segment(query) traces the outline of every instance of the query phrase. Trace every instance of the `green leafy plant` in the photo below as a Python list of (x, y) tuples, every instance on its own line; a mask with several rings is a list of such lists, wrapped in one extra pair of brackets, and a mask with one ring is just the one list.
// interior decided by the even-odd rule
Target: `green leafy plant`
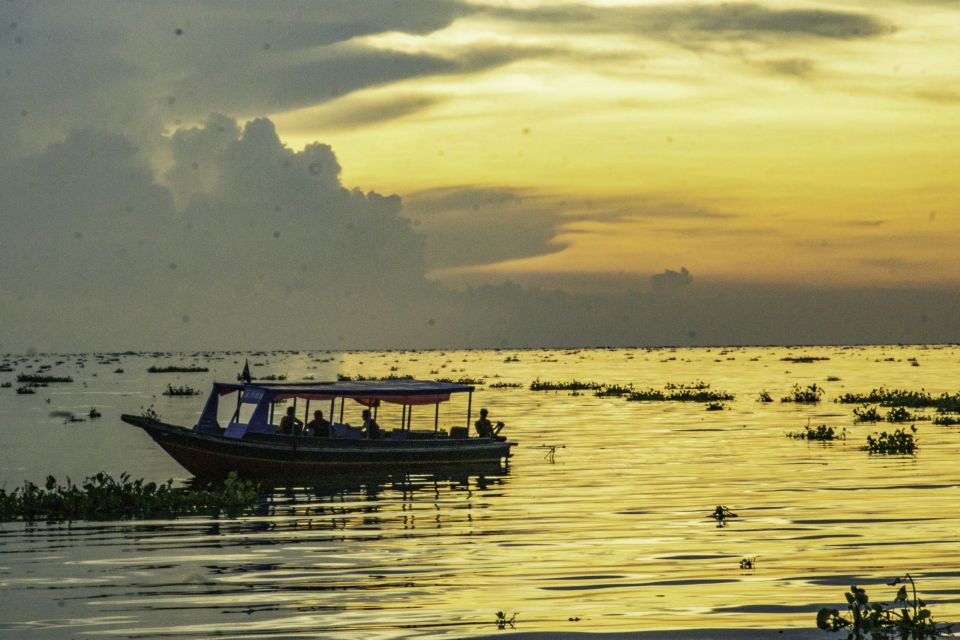
[(918, 447), (917, 442), (913, 435), (917, 430), (915, 426), (911, 426), (909, 432), (904, 429), (898, 429), (891, 433), (883, 432), (867, 436), (867, 444), (863, 448), (871, 453), (882, 454), (914, 454)]
[(150, 407), (144, 408), (141, 405), (141, 411), (140, 415), (145, 418), (159, 422), (161, 421), (158, 413), (154, 409), (153, 405), (148, 406)]
[(803, 431), (786, 433), (787, 437), (798, 439), (804, 439), (818, 441), (825, 441), (842, 440), (846, 438), (846, 429), (842, 428), (837, 430), (824, 424), (814, 428), (808, 425), (804, 427)]
[(794, 384), (790, 395), (781, 398), (781, 402), (791, 402), (801, 404), (816, 404), (820, 402), (825, 390), (815, 383), (813, 383), (805, 387)]
[(849, 612), (844, 616), (838, 609), (821, 608), (817, 616), (817, 628), (830, 632), (848, 630), (847, 640), (892, 640), (896, 638), (903, 640), (921, 640), (940, 637), (951, 632), (951, 625), (935, 622), (925, 602), (918, 598), (914, 580), (909, 573), (894, 580), (887, 585), (900, 586), (892, 604), (872, 603), (865, 590), (855, 585), (845, 595)]
[(175, 387), (171, 384), (168, 383), (166, 389), (162, 395), (169, 396), (191, 396), (200, 395), (202, 392), (186, 385), (182, 385)]
[(102, 471), (77, 485), (68, 479), (66, 485), (60, 486), (53, 476), (48, 476), (43, 488), (28, 482), (10, 492), (0, 488), (0, 521), (20, 519), (27, 521), (43, 520), (108, 519), (166, 517), (183, 514), (206, 513), (237, 513), (255, 504), (258, 498), (258, 489), (252, 482), (240, 480), (234, 472), (228, 475), (221, 486), (208, 486), (202, 489), (174, 488), (172, 480), (159, 484), (141, 479), (132, 482), (126, 472), (116, 479)]

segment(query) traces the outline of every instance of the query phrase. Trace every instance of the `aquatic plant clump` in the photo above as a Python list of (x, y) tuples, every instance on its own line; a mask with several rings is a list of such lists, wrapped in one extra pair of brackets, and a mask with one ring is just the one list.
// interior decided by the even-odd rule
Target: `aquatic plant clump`
[(450, 378), (435, 378), (436, 382), (475, 386), (485, 385), (486, 383), (485, 379), (479, 378), (472, 378), (465, 376), (456, 379)]
[(634, 389), (632, 384), (623, 385), (615, 384), (611, 384), (609, 385), (604, 385), (596, 391), (595, 395), (598, 397), (621, 397), (628, 396)]
[(919, 420), (928, 420), (929, 417), (912, 414), (902, 407), (895, 407), (885, 414), (880, 413), (877, 407), (870, 407), (864, 406), (853, 410), (855, 422), (869, 422), (873, 423), (878, 422), (901, 423)]
[(186, 373), (207, 372), (210, 370), (206, 367), (188, 366), (189, 367), (175, 366), (170, 366), (164, 367), (152, 366), (147, 369), (147, 373)]
[(234, 514), (254, 505), (258, 497), (258, 489), (251, 482), (238, 480), (236, 473), (231, 473), (220, 487), (209, 487), (201, 490), (173, 487), (173, 480), (158, 484), (142, 480), (131, 481), (125, 472), (117, 480), (105, 473), (99, 473), (76, 485), (68, 479), (65, 486), (59, 485), (53, 476), (49, 475), (43, 488), (28, 482), (10, 492), (0, 488), (0, 521), (67, 520), (83, 519), (90, 520), (163, 517), (178, 515), (204, 513), (221, 513)]
[[(828, 632), (846, 630), (848, 640), (891, 640), (895, 638), (917, 640), (941, 637), (952, 632), (952, 625), (935, 622), (931, 612), (924, 601), (918, 598), (914, 581), (909, 573), (890, 582), (889, 586), (901, 585), (892, 604), (871, 603), (865, 590), (855, 585), (845, 595), (849, 614), (843, 615), (838, 609), (822, 608), (817, 615), (817, 627)], [(909, 583), (910, 592), (906, 589)]]
[(186, 385), (182, 385), (175, 387), (171, 384), (168, 383), (166, 390), (164, 391), (162, 395), (169, 396), (191, 396), (200, 395), (202, 392)]
[(801, 356), (789, 356), (781, 358), (781, 361), (784, 361), (794, 363), (811, 363), (821, 361), (826, 361), (830, 359), (829, 357)]
[(626, 401), (668, 401), (714, 403), (733, 400), (735, 396), (727, 392), (710, 390), (708, 385), (701, 386), (665, 385), (665, 391), (650, 388), (633, 391), (626, 396)]
[(842, 440), (846, 438), (846, 429), (842, 428), (838, 430), (823, 424), (814, 428), (808, 425), (804, 429), (803, 431), (786, 433), (787, 437), (798, 439), (803, 439), (817, 441), (825, 441)]
[(54, 376), (31, 374), (19, 374), (16, 379), (17, 383), (36, 384), (63, 383), (73, 383), (73, 377)]
[(529, 391), (585, 391), (590, 390), (594, 391), (598, 390), (603, 386), (599, 383), (573, 380), (566, 382), (560, 382), (542, 381), (538, 378), (529, 385)]
[(787, 403), (791, 402), (801, 404), (816, 404), (820, 402), (825, 390), (814, 383), (802, 388), (796, 384), (793, 387), (790, 395), (781, 398), (781, 402)]
[(488, 385), (488, 388), (496, 389), (517, 388), (522, 388), (523, 384), (519, 383), (503, 382), (495, 382)]
[(916, 391), (880, 387), (864, 394), (848, 393), (842, 395), (837, 398), (836, 402), (850, 404), (875, 404), (886, 407), (903, 407), (916, 409), (925, 408), (935, 408), (940, 411), (947, 412), (955, 412), (960, 411), (960, 393), (954, 394), (943, 393), (935, 397), (924, 390)]
[(909, 432), (904, 429), (898, 429), (891, 433), (883, 432), (867, 436), (867, 443), (864, 449), (870, 453), (899, 455), (906, 454), (913, 454), (917, 450), (918, 445), (914, 435), (917, 431), (915, 426), (911, 426)]

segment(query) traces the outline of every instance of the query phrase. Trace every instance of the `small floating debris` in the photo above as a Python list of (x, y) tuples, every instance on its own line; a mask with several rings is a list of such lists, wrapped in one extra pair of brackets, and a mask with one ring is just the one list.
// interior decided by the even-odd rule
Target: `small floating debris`
[(726, 519), (738, 517), (738, 515), (725, 506), (719, 504), (711, 515), (709, 516), (716, 520), (718, 528), (722, 528), (725, 524)]
[(207, 372), (210, 370), (206, 367), (188, 366), (189, 367), (177, 366), (168, 366), (164, 367), (152, 366), (147, 369), (147, 373), (188, 373)]
[(755, 556), (752, 558), (745, 558), (741, 559), (739, 565), (741, 570), (751, 570), (755, 568), (756, 560)]
[(95, 419), (100, 418), (102, 414), (96, 410), (96, 408), (95, 407), (90, 409), (88, 416), (91, 419)]

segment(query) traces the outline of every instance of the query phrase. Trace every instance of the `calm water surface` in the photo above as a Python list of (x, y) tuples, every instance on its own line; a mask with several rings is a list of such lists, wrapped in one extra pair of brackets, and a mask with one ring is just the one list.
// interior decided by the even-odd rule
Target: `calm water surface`
[[(399, 373), (428, 378), (466, 376), (524, 384), (521, 389), (479, 389), (473, 407), (486, 406), (520, 444), (508, 466), (405, 475), (341, 476), (317, 486), (277, 489), (244, 517), (145, 521), (0, 524), (0, 636), (15, 638), (175, 638), (296, 636), (345, 638), (466, 637), (496, 633), (495, 612), (515, 612), (519, 631), (639, 631), (665, 629), (813, 628), (819, 607), (839, 603), (850, 584), (864, 585), (874, 597), (890, 598), (895, 590), (882, 582), (911, 571), (938, 619), (960, 619), (960, 480), (958, 428), (917, 422), (921, 448), (916, 456), (872, 456), (859, 449), (867, 432), (891, 427), (852, 424), (852, 406), (832, 402), (840, 393), (886, 387), (957, 393), (960, 347), (831, 347), (649, 350), (493, 351), (36, 356), (0, 375), (0, 383), (47, 364), (50, 374), (73, 376), (74, 382), (40, 389), (35, 396), (15, 395), (15, 386), (0, 391), (0, 481), (9, 489), (27, 479), (40, 482), (49, 474), (79, 479), (102, 470), (160, 481), (190, 477), (143, 433), (120, 422), (118, 415), (151, 405), (168, 422), (192, 425), (204, 399), (160, 396), (167, 383), (207, 389), (212, 379), (233, 380), (248, 355), (255, 375), (284, 374), (291, 379), (332, 379), (336, 373), (378, 375)], [(615, 398), (527, 391), (530, 381), (583, 380), (651, 387), (700, 381), (737, 395), (721, 412), (696, 403), (634, 403)], [(783, 437), (809, 423), (848, 428), (852, 436), (844, 443), (820, 445)], [(816, 406), (780, 402), (794, 384), (825, 386), (827, 400)], [(147, 374), (147, 366), (173, 364), (210, 366), (207, 374)], [(88, 412), (94, 406), (104, 415), (98, 420), (66, 424), (50, 411)], [(443, 407), (441, 425), (463, 424), (466, 400)], [(740, 515), (722, 529), (707, 516), (721, 503)], [(804, 365), (783, 361), (787, 355), (829, 358)], [(767, 389), (777, 402), (757, 403), (759, 391)], [(740, 570), (742, 558), (756, 558), (754, 570)], [(432, 428), (433, 410), (424, 411), (422, 428)], [(380, 424), (393, 427), (388, 408)]]

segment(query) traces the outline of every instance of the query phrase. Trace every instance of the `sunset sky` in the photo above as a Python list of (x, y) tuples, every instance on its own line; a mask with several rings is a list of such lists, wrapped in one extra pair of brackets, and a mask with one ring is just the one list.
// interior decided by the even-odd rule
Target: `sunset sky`
[[(198, 261), (171, 229), (195, 242), (197, 228), (236, 216), (238, 224), (206, 227), (216, 242), (272, 247), (253, 277), (318, 297), (353, 294), (322, 287), (305, 274), (331, 273), (333, 258), (357, 290), (381, 286), (385, 270), (394, 272), (393, 293), (406, 286), (441, 306), (471, 304), (443, 298), (470, 287), (509, 283), (572, 295), (616, 295), (705, 287), (929, 291), (932, 300), (957, 295), (960, 263), (956, 256), (960, 174), (960, 5), (944, 1), (819, 2), (355, 1), (49, 1), (10, 0), (0, 7), (0, 214), (9, 231), (0, 243), (0, 298), (18, 309), (14, 326), (47, 326), (42, 310), (65, 295), (80, 295), (63, 275), (86, 274), (82, 287), (109, 283), (78, 301), (96, 325), (98, 297), (151, 282), (165, 291), (164, 312), (185, 319), (204, 296), (191, 301), (174, 278), (190, 275), (224, 295), (225, 262)], [(325, 258), (269, 261), (291, 236)], [(131, 261), (131, 246), (140, 246), (137, 277), (108, 256)], [(299, 167), (304, 179), (272, 171), (276, 167)], [(169, 255), (176, 248), (188, 254), (179, 263)], [(47, 329), (62, 339), (65, 325)]]

